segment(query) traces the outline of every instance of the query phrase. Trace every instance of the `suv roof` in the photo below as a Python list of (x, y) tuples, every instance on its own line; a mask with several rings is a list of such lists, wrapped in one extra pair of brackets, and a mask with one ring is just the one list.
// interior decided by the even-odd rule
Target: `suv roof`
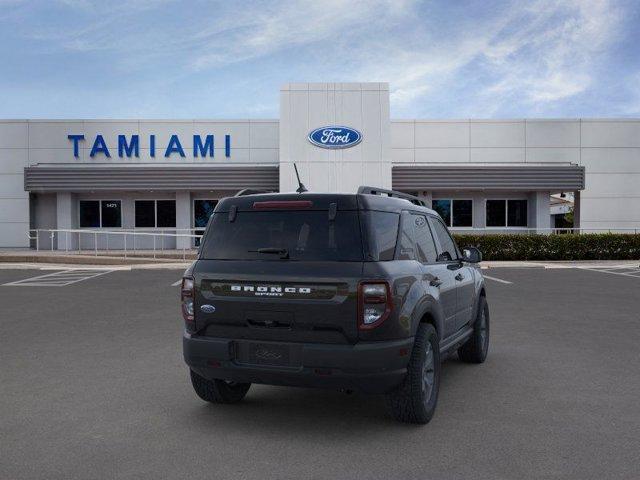
[[(438, 215), (435, 211), (424, 206), (415, 204), (408, 198), (388, 196), (379, 194), (369, 193), (265, 193), (245, 195), (223, 198), (216, 207), (215, 212), (228, 212), (234, 207), (239, 211), (254, 210), (254, 203), (274, 201), (282, 202), (293, 201), (308, 201), (312, 203), (308, 210), (329, 210), (330, 204), (335, 203), (338, 210), (370, 210), (394, 212), (398, 213), (404, 210), (409, 210)], [(380, 189), (375, 191), (383, 193), (392, 192)]]

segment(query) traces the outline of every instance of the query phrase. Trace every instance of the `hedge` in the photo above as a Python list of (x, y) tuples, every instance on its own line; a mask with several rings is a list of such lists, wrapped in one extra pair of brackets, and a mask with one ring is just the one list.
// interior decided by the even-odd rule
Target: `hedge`
[(640, 259), (640, 234), (607, 234), (556, 234), (552, 235), (536, 234), (491, 234), (479, 235), (455, 234), (454, 236), (460, 248), (471, 246), (478, 248), (481, 252), (484, 260), (635, 260)]

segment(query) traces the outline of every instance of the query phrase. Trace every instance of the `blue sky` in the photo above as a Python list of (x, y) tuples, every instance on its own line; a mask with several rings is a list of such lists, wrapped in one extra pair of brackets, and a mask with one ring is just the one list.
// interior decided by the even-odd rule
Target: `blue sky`
[(392, 118), (640, 117), (640, 1), (460, 1), (360, 0), (179, 2), (164, 0), (66, 0), (56, 1), (0, 0), (0, 118), (278, 118), (280, 84), (293, 81), (390, 81)]

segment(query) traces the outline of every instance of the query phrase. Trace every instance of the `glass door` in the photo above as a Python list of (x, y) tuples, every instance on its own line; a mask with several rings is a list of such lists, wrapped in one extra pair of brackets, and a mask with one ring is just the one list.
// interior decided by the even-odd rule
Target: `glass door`
[[(193, 207), (194, 216), (193, 227), (194, 225), (196, 235), (202, 235), (207, 224), (219, 200), (211, 200), (195, 199)], [(195, 246), (198, 247), (200, 243), (199, 239), (195, 239)]]

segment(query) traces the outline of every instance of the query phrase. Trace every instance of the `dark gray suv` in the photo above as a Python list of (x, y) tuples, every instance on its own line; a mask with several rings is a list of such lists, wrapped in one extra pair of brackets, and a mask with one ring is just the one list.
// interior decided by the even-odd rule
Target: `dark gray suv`
[(391, 414), (400, 421), (426, 424), (433, 416), (438, 396), (442, 358), (455, 351), (464, 362), (482, 363), (487, 355), (489, 340), (489, 314), (483, 277), (476, 265), (482, 258), (474, 247), (461, 252), (439, 216), (419, 199), (403, 193), (361, 186), (357, 194), (254, 194), (225, 198), (219, 202), (207, 226), (197, 258), (183, 278), (181, 297), (185, 327), (183, 346), (194, 389), (201, 398), (212, 403), (233, 403), (242, 400), (253, 383), (294, 386), (334, 388), (386, 395)]

